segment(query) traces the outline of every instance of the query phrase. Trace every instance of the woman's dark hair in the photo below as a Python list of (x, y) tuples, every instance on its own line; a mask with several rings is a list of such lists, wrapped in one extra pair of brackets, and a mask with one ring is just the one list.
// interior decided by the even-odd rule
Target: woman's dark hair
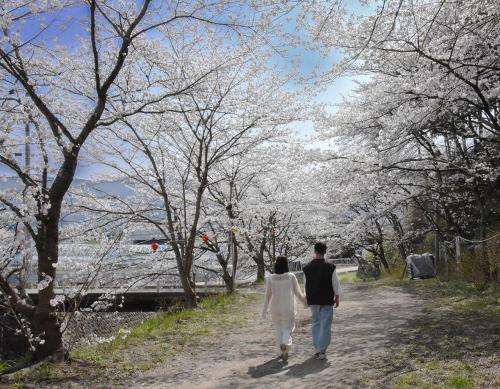
[(289, 272), (288, 261), (289, 260), (285, 257), (283, 256), (279, 256), (276, 258), (275, 267), (275, 274), (283, 274)]

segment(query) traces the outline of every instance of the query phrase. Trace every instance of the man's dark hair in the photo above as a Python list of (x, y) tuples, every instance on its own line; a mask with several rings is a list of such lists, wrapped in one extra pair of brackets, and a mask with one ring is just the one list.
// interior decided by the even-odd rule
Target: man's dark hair
[(326, 253), (327, 249), (327, 247), (325, 243), (321, 242), (316, 242), (314, 246), (314, 251), (319, 254), (322, 255), (323, 255)]
[(287, 257), (282, 256), (278, 256), (276, 259), (275, 266), (275, 274), (283, 274), (289, 272), (288, 261)]

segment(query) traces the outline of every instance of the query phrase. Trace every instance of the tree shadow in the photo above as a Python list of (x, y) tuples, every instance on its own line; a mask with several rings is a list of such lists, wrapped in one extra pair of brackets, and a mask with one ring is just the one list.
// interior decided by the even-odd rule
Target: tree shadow
[(461, 309), (453, 306), (452, 302), (457, 300), (459, 294), (446, 296), (447, 290), (441, 291), (436, 288), (416, 291), (408, 287), (403, 290), (422, 299), (418, 313), (408, 318), (404, 326), (391, 334), (390, 343), (386, 346), (393, 351), (380, 360), (385, 369), (385, 375), (379, 383), (389, 386), (391, 379), (396, 376), (415, 369), (414, 364), (415, 360), (427, 362), (438, 361), (442, 363), (461, 361), (465, 362), (478, 371), (489, 368), (485, 359), (500, 357), (500, 311), (482, 306), (467, 306)]
[(442, 360), (451, 359), (465, 360), (472, 353), (486, 355), (500, 354), (500, 343), (497, 338), (500, 333), (500, 315), (475, 311), (471, 312), (459, 312), (451, 310), (450, 311), (438, 312), (434, 311), (432, 316), (428, 315), (420, 315), (408, 321), (408, 331), (398, 338), (393, 340), (399, 343), (411, 347), (408, 353), (410, 356), (431, 357)]
[(287, 367), (287, 362), (282, 361), (279, 357), (276, 357), (259, 365), (252, 367), (248, 367), (248, 374), (253, 378), (259, 378), (277, 373), (282, 370), (286, 365)]

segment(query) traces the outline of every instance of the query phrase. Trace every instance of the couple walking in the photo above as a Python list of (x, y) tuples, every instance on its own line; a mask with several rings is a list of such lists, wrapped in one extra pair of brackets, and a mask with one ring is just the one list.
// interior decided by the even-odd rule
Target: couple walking
[(295, 326), (295, 295), (305, 306), (310, 308), (312, 316), (312, 335), (315, 352), (314, 357), (318, 359), (326, 359), (326, 351), (331, 341), (331, 328), (333, 316), (333, 307), (338, 308), (340, 300), (340, 284), (335, 269), (335, 265), (325, 262), (325, 255), (327, 247), (325, 243), (319, 242), (314, 245), (314, 258), (303, 269), (305, 277), (305, 286), (306, 296), (303, 295), (295, 275), (288, 270), (288, 261), (286, 257), (278, 257), (275, 264), (275, 272), (266, 279), (266, 291), (262, 317), (265, 319), (269, 305), (276, 336), (276, 342), (281, 354), (280, 356), (283, 361), (287, 361), (292, 342), (291, 335)]

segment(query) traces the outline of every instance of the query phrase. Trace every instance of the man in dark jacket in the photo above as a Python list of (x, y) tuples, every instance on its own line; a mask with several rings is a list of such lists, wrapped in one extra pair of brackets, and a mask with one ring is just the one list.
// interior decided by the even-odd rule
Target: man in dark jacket
[(325, 261), (325, 255), (327, 247), (325, 243), (321, 242), (317, 242), (314, 246), (314, 259), (309, 262), (303, 269), (305, 276), (305, 285), (307, 302), (312, 312), (312, 334), (315, 351), (314, 356), (319, 359), (326, 359), (326, 352), (331, 340), (331, 328), (333, 316), (333, 306), (338, 307), (340, 302), (340, 284), (335, 269), (335, 265)]

